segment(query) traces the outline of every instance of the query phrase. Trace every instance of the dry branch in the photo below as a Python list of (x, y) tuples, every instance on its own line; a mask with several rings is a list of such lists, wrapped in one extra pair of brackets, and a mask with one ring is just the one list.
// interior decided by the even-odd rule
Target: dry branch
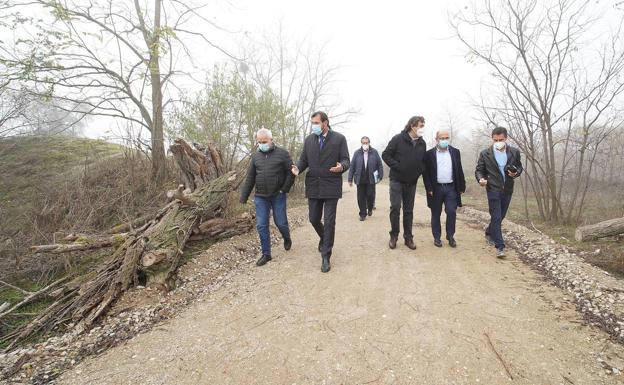
[(31, 246), (31, 251), (35, 253), (53, 253), (57, 254), (77, 251), (81, 251), (113, 246), (116, 244), (120, 244), (125, 238), (128, 235), (123, 233), (103, 238), (88, 238), (85, 236), (69, 236), (64, 239), (69, 240), (74, 239), (74, 243), (68, 244), (55, 244)]

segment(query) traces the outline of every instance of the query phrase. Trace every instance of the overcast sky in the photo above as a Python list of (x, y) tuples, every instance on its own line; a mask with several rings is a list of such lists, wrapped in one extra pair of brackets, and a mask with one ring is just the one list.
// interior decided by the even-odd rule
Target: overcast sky
[[(447, 19), (447, 12), (465, 4), (459, 1), (430, 1), (409, 2), (394, 0), (372, 2), (319, 0), (312, 2), (285, 0), (233, 0), (213, 2), (206, 11), (213, 16), (216, 23), (233, 32), (221, 34), (206, 24), (204, 32), (233, 53), (238, 49), (235, 45), (246, 31), (253, 38), (260, 38), (263, 33), (275, 31), (280, 21), (287, 36), (297, 41), (305, 38), (310, 42), (326, 45), (324, 61), (330, 65), (338, 65), (342, 68), (336, 77), (339, 81), (334, 91), (342, 101), (343, 106), (358, 108), (361, 112), (351, 122), (337, 129), (347, 135), (351, 152), (358, 147), (360, 136), (369, 135), (373, 146), (383, 147), (390, 137), (401, 130), (411, 115), (421, 115), (426, 118), (427, 138), (431, 138), (435, 130), (444, 127), (448, 114), (453, 113), (466, 128), (475, 127), (475, 122), (469, 118), (470, 95), (477, 96), (485, 67), (467, 63), (463, 55), (465, 51), (457, 41), (451, 38), (451, 32)], [(198, 50), (197, 54), (203, 68), (211, 68), (216, 62), (228, 61), (227, 57), (216, 52), (205, 53)], [(89, 136), (102, 136), (102, 120), (91, 119), (85, 133)], [(196, 29), (203, 30), (199, 22)]]
[[(224, 24), (258, 34), (273, 27), (281, 21), (285, 29), (297, 38), (305, 37), (312, 41), (327, 42), (326, 61), (340, 66), (338, 93), (344, 105), (359, 108), (361, 112), (352, 122), (341, 128), (349, 139), (351, 152), (362, 135), (370, 136), (373, 144), (386, 142), (392, 135), (401, 130), (411, 115), (425, 116), (430, 135), (437, 129), (442, 128), (449, 112), (460, 118), (469, 112), (470, 95), (477, 96), (485, 68), (468, 63), (462, 55), (466, 52), (455, 39), (449, 38), (452, 34), (447, 19), (447, 12), (468, 3), (460, 1), (419, 1), (410, 2), (395, 0), (369, 2), (325, 0), (310, 2), (282, 0), (232, 0), (232, 7), (219, 18)], [(474, 126), (475, 122), (465, 117), (466, 128)]]

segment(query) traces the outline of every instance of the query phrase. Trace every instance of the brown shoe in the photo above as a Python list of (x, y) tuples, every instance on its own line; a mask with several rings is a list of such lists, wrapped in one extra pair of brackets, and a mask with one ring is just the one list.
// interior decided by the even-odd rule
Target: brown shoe
[(398, 237), (392, 236), (390, 238), (389, 244), (389, 248), (391, 249), (395, 249), (397, 244)]
[(412, 250), (415, 250), (417, 247), (414, 242), (413, 239), (406, 239), (405, 241), (405, 245)]

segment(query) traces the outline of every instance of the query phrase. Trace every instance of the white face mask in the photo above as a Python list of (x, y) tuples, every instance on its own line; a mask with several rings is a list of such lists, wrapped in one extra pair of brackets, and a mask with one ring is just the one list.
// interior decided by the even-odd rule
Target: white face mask
[(416, 130), (416, 134), (418, 137), (422, 137), (424, 135), (424, 131), (426, 131), (422, 128)]
[(504, 141), (494, 142), (494, 146), (497, 150), (501, 150), (505, 148), (506, 144), (506, 142)]
[(368, 151), (369, 150), (369, 146), (368, 144), (364, 144), (363, 146), (362, 144), (362, 148), (364, 151)]

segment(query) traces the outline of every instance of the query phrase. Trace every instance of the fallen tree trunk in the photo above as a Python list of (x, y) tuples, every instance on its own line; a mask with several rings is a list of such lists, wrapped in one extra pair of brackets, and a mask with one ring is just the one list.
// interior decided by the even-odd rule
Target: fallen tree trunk
[(624, 233), (624, 218), (617, 218), (609, 220), (590, 225), (578, 227), (575, 232), (575, 239), (580, 242), (590, 241), (606, 237), (619, 235)]
[[(103, 240), (118, 240), (108, 260), (95, 272), (67, 284), (54, 292), (56, 301), (24, 327), (11, 335), (12, 341), (4, 351), (9, 350), (19, 342), (38, 332), (44, 332), (70, 320), (83, 329), (87, 328), (109, 309), (112, 303), (125, 291), (135, 285), (153, 285), (165, 290), (172, 290), (176, 285), (176, 271), (181, 263), (184, 247), (192, 236), (208, 239), (215, 239), (250, 231), (253, 217), (249, 214), (230, 219), (223, 217), (230, 199), (229, 194), (239, 186), (244, 176), (245, 164), (240, 165), (240, 171), (224, 173), (219, 150), (209, 145), (203, 152), (192, 148), (179, 138), (171, 148), (181, 173), (191, 185), (180, 186), (171, 196), (173, 200), (160, 210), (155, 216), (123, 235), (123, 240), (120, 234), (104, 237)], [(76, 251), (77, 244), (39, 246), (39, 251), (56, 252)], [(127, 228), (118, 226), (110, 230), (108, 234)], [(211, 157), (204, 162), (201, 157), (207, 154)], [(127, 225), (138, 224), (134, 220)]]

